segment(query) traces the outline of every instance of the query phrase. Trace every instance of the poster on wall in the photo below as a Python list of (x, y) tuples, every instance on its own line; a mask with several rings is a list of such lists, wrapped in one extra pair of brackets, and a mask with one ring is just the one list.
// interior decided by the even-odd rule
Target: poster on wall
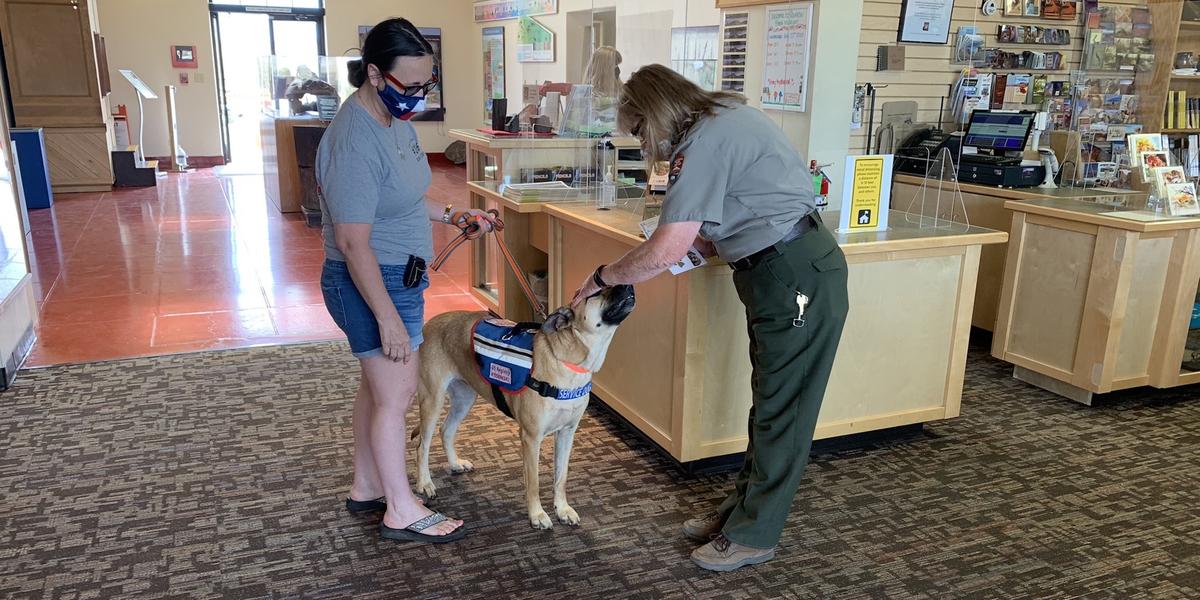
[(433, 47), (435, 57), (433, 75), (437, 82), (435, 86), (426, 93), (426, 110), (416, 114), (412, 117), (411, 121), (445, 121), (445, 107), (443, 98), (444, 84), (445, 79), (442, 70), (443, 63), (442, 40), (442, 29), (436, 28), (417, 27), (419, 31)]
[(898, 42), (909, 43), (948, 44), (951, 21), (954, 4), (954, 0), (904, 0), (902, 4), (898, 37)]
[(766, 12), (766, 50), (764, 54), (763, 78), (761, 100), (762, 108), (802, 112), (806, 110), (809, 49), (813, 4), (809, 3), (793, 3), (783, 7), (769, 7)]
[(558, 0), (476, 0), (474, 7), (474, 22), (485, 22), (514, 19), (522, 17), (526, 17), (557, 14), (558, 10)]
[(518, 30), (517, 61), (526, 63), (543, 62), (551, 63), (555, 61), (555, 33), (531, 17), (523, 16), (519, 18)]
[(490, 118), (492, 107), (492, 100), (505, 97), (506, 91), (504, 43), (504, 27), (487, 27), (482, 29), (484, 76), (485, 106), (485, 118)]

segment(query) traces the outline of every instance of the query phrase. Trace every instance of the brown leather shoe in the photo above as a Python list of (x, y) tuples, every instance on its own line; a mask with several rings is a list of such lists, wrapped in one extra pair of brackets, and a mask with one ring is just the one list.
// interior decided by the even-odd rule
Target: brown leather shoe
[(713, 536), (719, 534), (723, 525), (723, 521), (719, 512), (715, 511), (706, 515), (687, 520), (682, 527), (684, 535), (691, 540), (699, 542), (707, 542), (711, 540)]
[(691, 556), (693, 561), (702, 568), (713, 571), (732, 571), (744, 566), (762, 563), (773, 559), (775, 555), (775, 548), (759, 549), (738, 544), (727, 539), (724, 535), (718, 534), (712, 541), (696, 549)]

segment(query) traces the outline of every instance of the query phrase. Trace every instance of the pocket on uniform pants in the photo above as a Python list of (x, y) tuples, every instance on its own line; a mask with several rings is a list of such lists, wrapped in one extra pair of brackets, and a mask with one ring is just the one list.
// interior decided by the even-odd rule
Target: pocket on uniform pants
[(847, 269), (847, 263), (843, 252), (839, 248), (835, 248), (824, 256), (811, 261), (813, 268), (819, 272), (826, 272)]

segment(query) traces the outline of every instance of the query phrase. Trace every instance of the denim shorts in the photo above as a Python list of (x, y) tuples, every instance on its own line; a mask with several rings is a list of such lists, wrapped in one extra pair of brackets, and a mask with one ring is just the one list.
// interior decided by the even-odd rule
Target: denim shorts
[[(326, 307), (335, 323), (347, 336), (352, 353), (359, 359), (382, 355), (382, 344), (376, 317), (352, 280), (348, 266), (345, 262), (326, 259), (322, 269), (321, 286)], [(405, 288), (404, 283), (405, 265), (379, 265), (383, 281), (393, 303), (407, 330), (413, 351), (417, 350), (423, 341), (424, 291), (429, 287), (428, 274), (424, 275), (422, 283), (413, 288)]]

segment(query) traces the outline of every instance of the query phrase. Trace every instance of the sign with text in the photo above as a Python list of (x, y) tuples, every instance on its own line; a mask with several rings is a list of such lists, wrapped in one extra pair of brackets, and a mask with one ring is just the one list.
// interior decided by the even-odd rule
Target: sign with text
[(838, 232), (858, 232), (883, 231), (888, 228), (888, 216), (892, 183), (892, 173), (893, 155), (847, 156)]
[(763, 78), (761, 98), (762, 108), (803, 112), (806, 110), (809, 51), (813, 7), (812, 3), (790, 3), (785, 6), (768, 8), (766, 12), (766, 46), (764, 56)]

